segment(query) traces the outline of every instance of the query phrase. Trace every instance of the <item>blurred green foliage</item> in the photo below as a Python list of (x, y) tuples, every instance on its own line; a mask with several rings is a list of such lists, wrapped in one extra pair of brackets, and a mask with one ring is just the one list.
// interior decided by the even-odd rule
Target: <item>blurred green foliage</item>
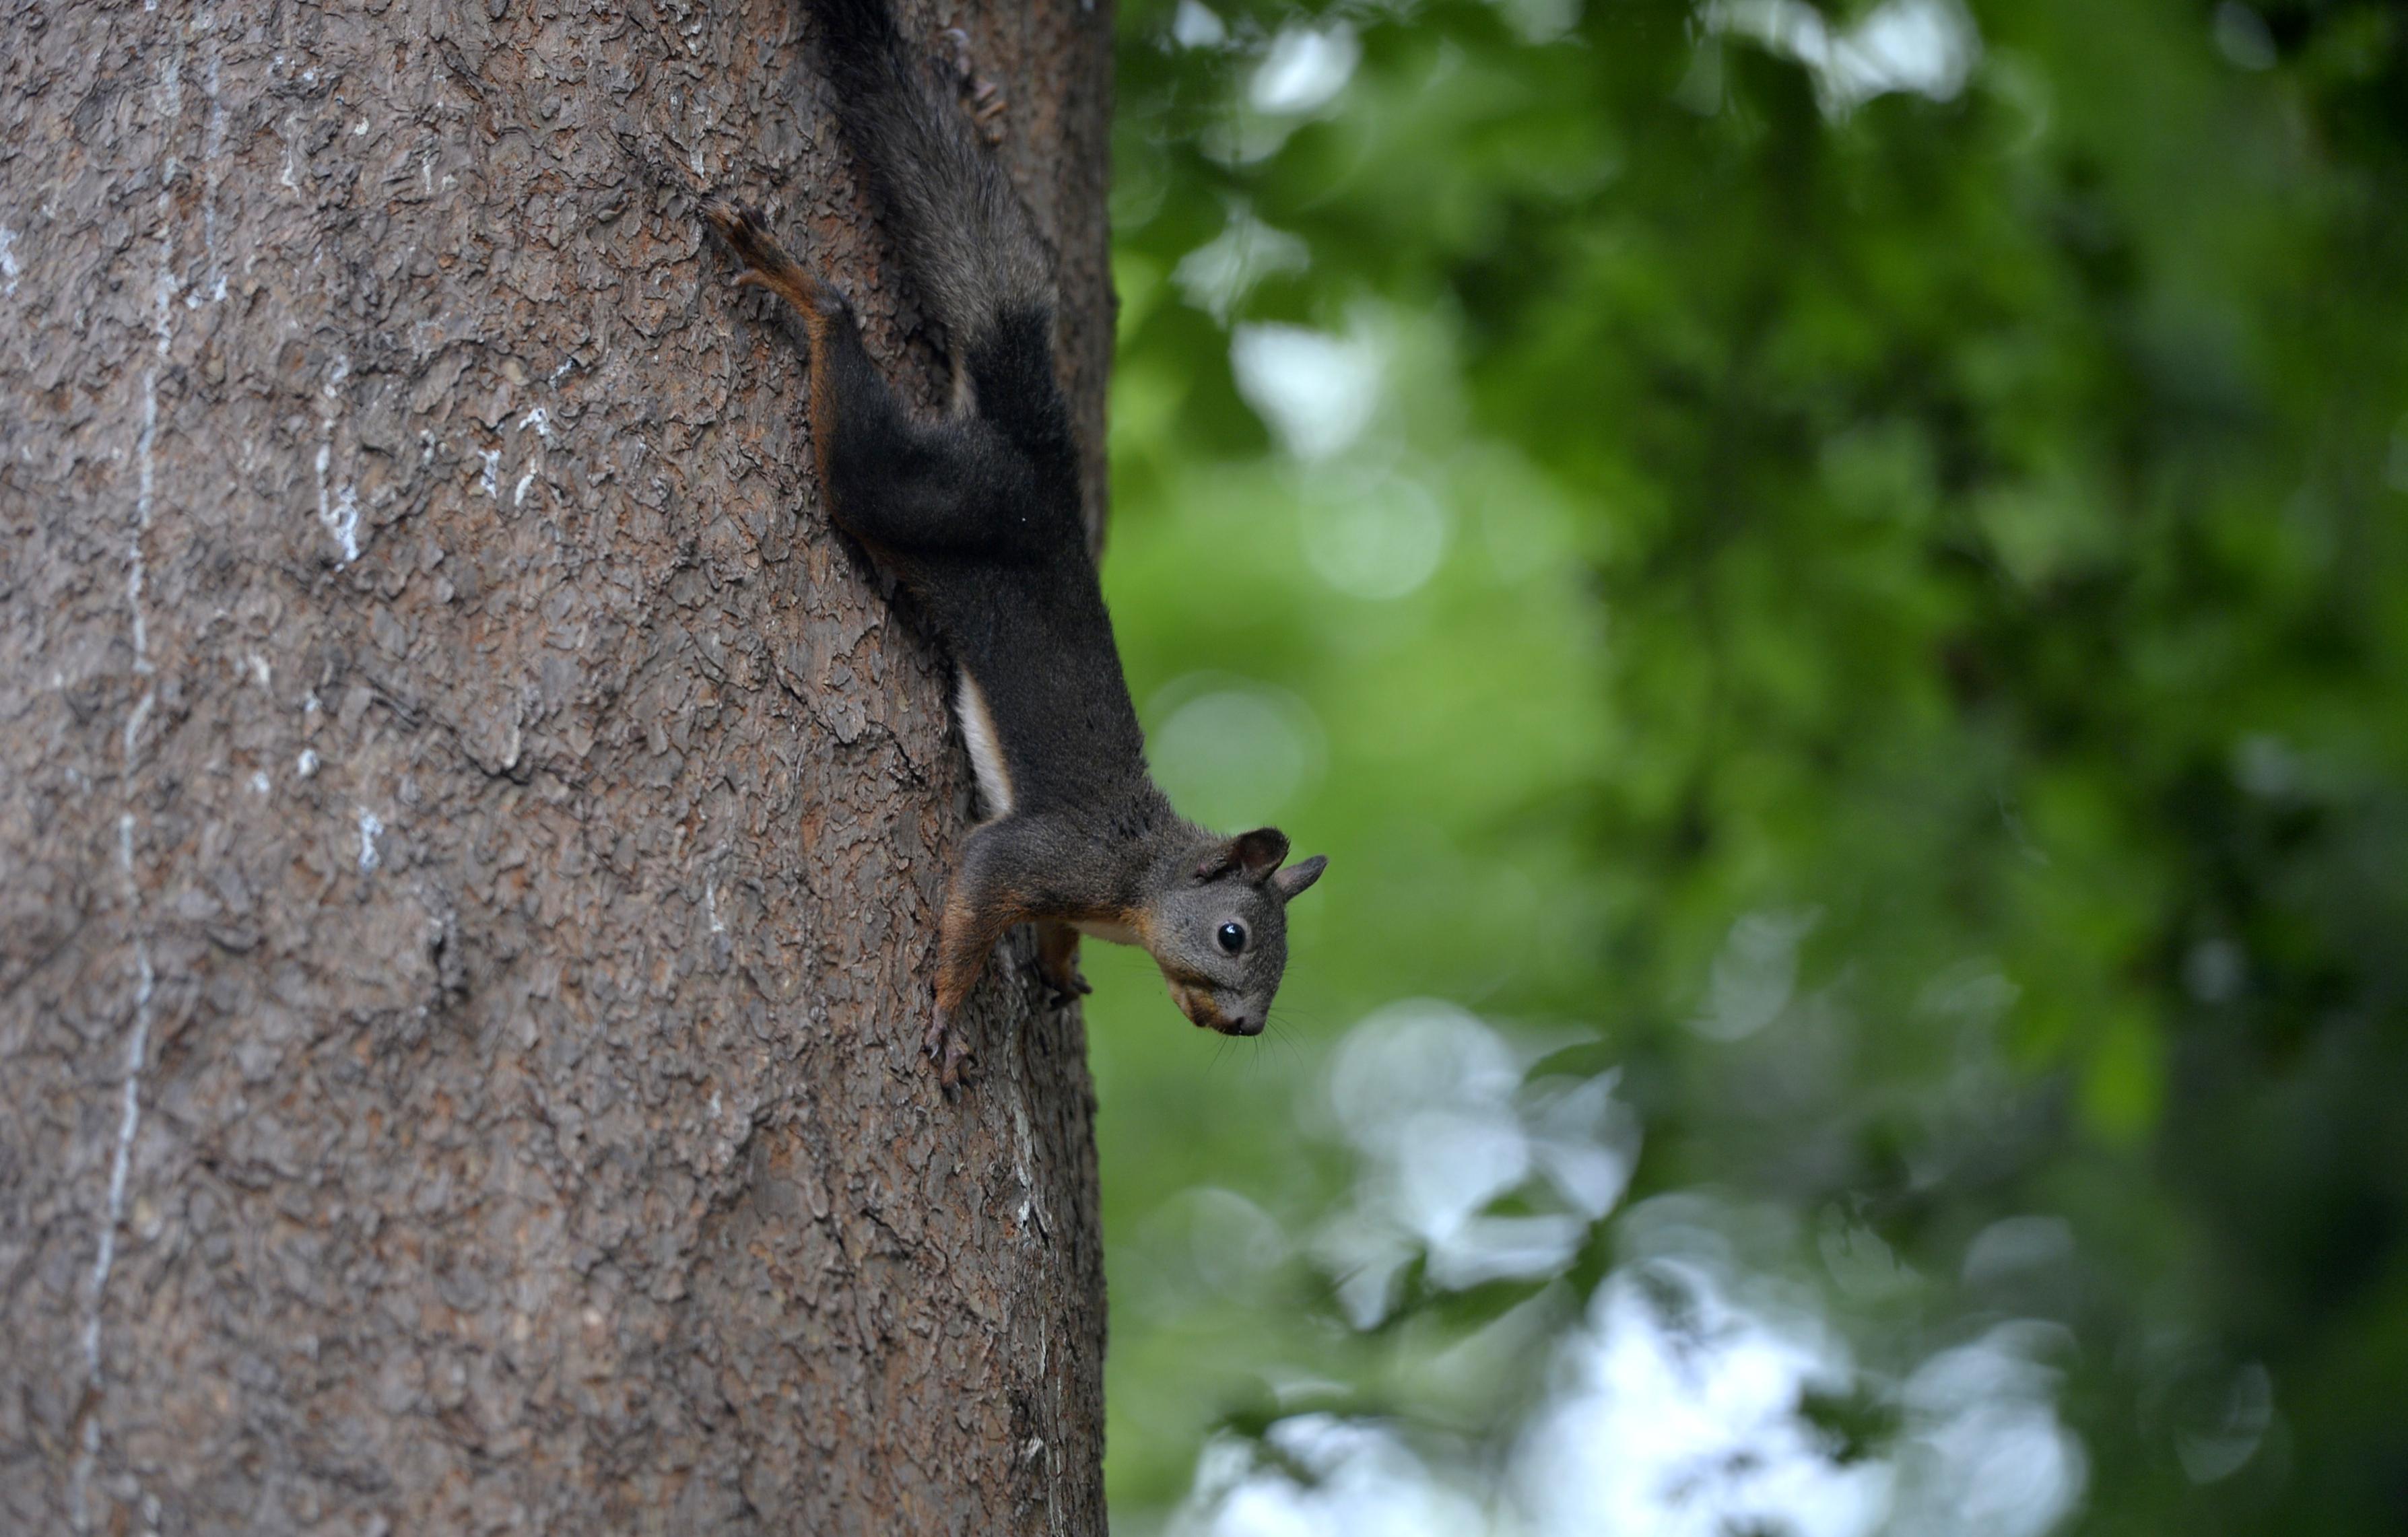
[[(1226, 1044), (1186, 1030), (1138, 955), (1090, 951), (1112, 1313), (1108, 1466), (1116, 1523), (1142, 1530), (1185, 1495), (1203, 1437), (1306, 1405), (1393, 1416), (1479, 1441), (1540, 1390), (1547, 1342), (1612, 1260), (1610, 1214), (1556, 1280), (1406, 1289), (1379, 1328), (1354, 1328), (1309, 1243), (1353, 1177), (1319, 1087), (1326, 1051), (1366, 1011), (1413, 995), (1451, 999), (1541, 1045), (1540, 1076), (1612, 1070), (1645, 1134), (1630, 1198), (1696, 1188), (1786, 1218), (1758, 1263), (1813, 1282), (1869, 1361), (1895, 1368), (2008, 1312), (2070, 1331), (2059, 1409), (2088, 1452), (2081, 1531), (2397, 1531), (2408, 1526), (2408, 14), (2367, 0), (2001, 0), (1971, 8), (1978, 47), (1952, 83), (1881, 91), (1798, 44), (1799, 15), (1840, 38), (1870, 7), (1624, 0), (1202, 6), (1133, 0), (1122, 11), (1115, 209), (1121, 319), (1107, 587), (1162, 776), (1190, 811), (1231, 825), (1276, 819), (1332, 871), (1295, 910), (1294, 961), (1270, 1038)], [(1969, 1245), (2001, 1217), (2062, 1217), (2074, 1243), (2058, 1273), (2006, 1301), (1962, 1279)], [(2246, 1368), (2272, 1382), (2272, 1425), (2246, 1462), (2201, 1484), (2176, 1444)], [(1854, 1285), (1834, 1254), (1885, 1254), (1899, 1285)]]

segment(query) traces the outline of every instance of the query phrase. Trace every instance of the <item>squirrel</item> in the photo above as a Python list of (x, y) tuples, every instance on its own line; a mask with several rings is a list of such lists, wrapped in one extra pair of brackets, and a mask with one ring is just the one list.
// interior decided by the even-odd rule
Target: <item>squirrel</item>
[(1078, 445), (1054, 370), (1053, 256), (1015, 191), (905, 43), (888, 0), (810, 0), (837, 100), (839, 129), (898, 245), (906, 274), (939, 323), (953, 375), (953, 405), (939, 420), (916, 417), (872, 364), (848, 301), (783, 250), (754, 210), (720, 197), (703, 211), (744, 267), (733, 281), (774, 293), (799, 312), (808, 340), (808, 418), (818, 480), (829, 516), (909, 592), (956, 668), (954, 705), (986, 816), (964, 841), (942, 909), (926, 1053), (950, 1091), (971, 1053), (957, 1029), (961, 1011), (998, 940), (1023, 921), (1037, 925), (1040, 973), (1060, 1003), (1092, 990), (1076, 967), (1081, 934), (1145, 947), (1159, 967), (1173, 1001), (1194, 1024), (1240, 1037), (1261, 1032), (1286, 963), (1285, 905), (1322, 875), (1325, 856), (1285, 866), (1289, 839), (1268, 826), (1225, 838), (1181, 818), (1154, 781), (1082, 517)]

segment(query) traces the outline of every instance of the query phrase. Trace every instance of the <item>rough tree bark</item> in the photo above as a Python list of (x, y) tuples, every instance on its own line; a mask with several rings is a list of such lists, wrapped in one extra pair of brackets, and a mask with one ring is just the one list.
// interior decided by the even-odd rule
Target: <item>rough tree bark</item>
[[(686, 185), (724, 184), (755, 199), (855, 297), (874, 348), (935, 402), (941, 373), (854, 179), (793, 1), (236, 0), (0, 4), (0, 1530), (144, 1532), (1100, 1532), (1102, 1299), (1089, 1087), (1078, 1017), (1044, 1013), (1024, 938), (985, 982), (972, 1024), (983, 1076), (948, 1104), (917, 1053), (946, 860), (968, 822), (969, 775), (945, 718), (940, 662), (822, 516), (807, 467), (801, 353), (703, 235)], [(918, 36), (957, 21), (1008, 99), (1004, 155), (1063, 256), (1067, 386), (1096, 446), (1110, 334), (1104, 216), (1110, 7), (1082, 0), (904, 7)]]

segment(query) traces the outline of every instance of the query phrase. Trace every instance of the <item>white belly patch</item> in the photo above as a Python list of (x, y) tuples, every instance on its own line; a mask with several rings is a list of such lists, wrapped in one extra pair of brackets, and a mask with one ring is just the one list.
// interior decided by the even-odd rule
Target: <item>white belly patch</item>
[(955, 705), (987, 816), (993, 819), (1010, 815), (1013, 808), (1012, 790), (989, 707), (973, 676), (966, 669), (959, 672)]

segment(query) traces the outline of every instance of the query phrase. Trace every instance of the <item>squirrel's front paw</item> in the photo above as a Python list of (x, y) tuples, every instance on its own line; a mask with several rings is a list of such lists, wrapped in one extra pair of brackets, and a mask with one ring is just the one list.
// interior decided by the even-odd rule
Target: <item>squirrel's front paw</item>
[(1066, 1008), (1082, 997), (1092, 993), (1093, 988), (1074, 967), (1058, 972), (1047, 970), (1040, 975), (1047, 989), (1047, 1007), (1056, 1010)]
[(968, 1045), (954, 1034), (952, 1028), (952, 1012), (939, 1005), (935, 1010), (932, 1022), (924, 1037), (924, 1052), (937, 1067), (939, 1084), (949, 1093), (958, 1089), (962, 1082), (961, 1064), (972, 1055)]
[(1047, 1007), (1059, 1010), (1094, 990), (1078, 969), (1079, 931), (1068, 922), (1042, 922), (1038, 926), (1037, 973), (1048, 989)]

